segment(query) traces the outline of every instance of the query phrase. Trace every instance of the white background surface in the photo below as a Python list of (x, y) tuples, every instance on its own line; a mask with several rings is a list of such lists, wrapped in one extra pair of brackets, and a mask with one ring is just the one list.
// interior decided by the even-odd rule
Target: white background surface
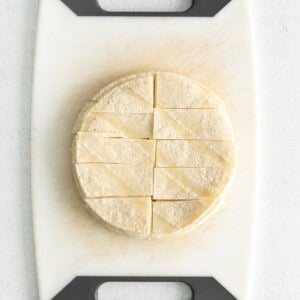
[[(300, 300), (300, 167), (300, 18), (300, 0), (251, 0), (251, 6), (253, 15), (258, 75), (259, 143), (259, 180), (256, 235), (256, 249), (254, 259), (254, 269), (251, 298), (256, 300)], [(34, 0), (13, 1), (9, 0), (0, 0), (0, 171), (0, 198), (1, 202), (0, 213), (0, 299), (19, 300), (38, 300), (33, 246), (30, 189), (30, 121), (32, 69), (38, 1)]]

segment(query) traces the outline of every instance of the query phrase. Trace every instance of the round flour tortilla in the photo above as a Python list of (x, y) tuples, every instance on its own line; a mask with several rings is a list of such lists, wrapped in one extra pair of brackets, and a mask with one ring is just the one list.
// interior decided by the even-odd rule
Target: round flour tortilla
[(117, 80), (100, 90), (96, 96), (84, 106), (78, 117), (73, 130), (75, 134), (72, 147), (72, 160), (75, 179), (81, 196), (87, 207), (98, 220), (108, 228), (118, 232), (143, 238), (163, 238), (170, 235), (191, 230), (205, 219), (213, 210), (232, 176), (235, 163), (235, 148), (232, 128), (223, 102), (217, 95), (194, 80), (178, 74), (163, 72), (146, 72), (127, 76)]

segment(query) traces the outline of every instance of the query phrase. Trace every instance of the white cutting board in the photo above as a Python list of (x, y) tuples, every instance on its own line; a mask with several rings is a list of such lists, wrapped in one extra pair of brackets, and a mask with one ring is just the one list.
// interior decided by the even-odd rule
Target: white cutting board
[[(40, 296), (41, 300), (50, 299), (77, 275), (188, 276), (213, 276), (238, 299), (247, 299), (252, 254), (254, 210), (256, 194), (255, 187), (255, 145), (256, 141), (255, 94), (249, 14), (246, 0), (233, 0), (213, 18), (143, 17), (78, 17), (59, 0), (41, 0), (36, 57), (32, 125), (32, 187), (36, 251)], [(118, 77), (141, 70), (161, 70), (181, 73), (196, 79), (213, 90), (224, 99), (232, 122), (235, 135), (238, 155), (236, 172), (230, 188), (225, 195), (222, 207), (204, 224), (187, 234), (163, 240), (141, 240), (120, 235), (104, 228), (83, 207), (72, 177), (70, 150), (72, 138), (72, 127), (81, 108), (99, 89)]]

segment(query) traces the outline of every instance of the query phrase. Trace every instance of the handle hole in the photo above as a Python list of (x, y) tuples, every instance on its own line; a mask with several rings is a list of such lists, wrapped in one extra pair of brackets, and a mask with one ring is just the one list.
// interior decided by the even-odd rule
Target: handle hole
[(181, 282), (106, 282), (99, 287), (96, 292), (96, 300), (141, 300), (139, 299), (148, 300), (155, 300), (159, 299), (168, 300), (191, 300), (193, 295), (190, 286), (185, 283)]
[(100, 7), (104, 10), (111, 12), (183, 12), (188, 10), (192, 6), (193, 0), (154, 0), (150, 1), (134, 0), (97, 0)]

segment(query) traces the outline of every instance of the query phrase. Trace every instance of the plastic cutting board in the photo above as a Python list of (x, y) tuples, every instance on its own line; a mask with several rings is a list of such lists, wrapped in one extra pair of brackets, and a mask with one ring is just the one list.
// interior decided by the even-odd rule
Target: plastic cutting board
[[(248, 294), (252, 252), (255, 199), (256, 148), (255, 93), (249, 12), (246, 0), (195, 0), (191, 9), (183, 13), (108, 13), (98, 7), (95, 0), (41, 0), (36, 55), (32, 123), (32, 187), (35, 237), (40, 299), (92, 299), (96, 288), (101, 282), (109, 280), (149, 280), (153, 281), (184, 280), (192, 286), (195, 299), (246, 299)], [(83, 207), (72, 177), (70, 150), (72, 138), (72, 126), (82, 106), (101, 88), (111, 81), (127, 74), (146, 70), (160, 70), (180, 73), (198, 80), (223, 98), (232, 122), (237, 144), (238, 159), (234, 179), (218, 212), (192, 232), (164, 240), (141, 240), (120, 235), (103, 228)]]

